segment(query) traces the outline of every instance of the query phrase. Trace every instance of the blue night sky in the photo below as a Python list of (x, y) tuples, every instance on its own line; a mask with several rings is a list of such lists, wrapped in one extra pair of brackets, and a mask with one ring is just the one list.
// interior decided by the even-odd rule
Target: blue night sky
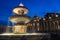
[(8, 23), (8, 17), (12, 15), (13, 14), (12, 9), (20, 4), (21, 1), (24, 5), (26, 7), (29, 9), (29, 13), (26, 15), (33, 17), (35, 14), (40, 17), (44, 17), (44, 14), (45, 16), (47, 12), (60, 12), (60, 0), (0, 0), (0, 24), (4, 24), (2, 22)]

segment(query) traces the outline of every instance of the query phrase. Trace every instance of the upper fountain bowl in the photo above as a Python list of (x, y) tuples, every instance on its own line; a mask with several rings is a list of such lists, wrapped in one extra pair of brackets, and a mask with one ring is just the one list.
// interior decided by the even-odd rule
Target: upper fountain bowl
[(31, 18), (29, 16), (25, 16), (15, 15), (10, 17), (10, 21), (14, 23), (19, 23), (24, 22), (22, 23), (27, 23), (31, 21)]

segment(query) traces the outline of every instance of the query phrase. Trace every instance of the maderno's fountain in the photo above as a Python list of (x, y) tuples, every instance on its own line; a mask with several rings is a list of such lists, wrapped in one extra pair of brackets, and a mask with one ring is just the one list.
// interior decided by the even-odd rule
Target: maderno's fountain
[[(24, 6), (21, 2), (19, 6), (18, 6), (13, 9), (14, 15), (9, 17), (8, 25), (10, 20), (11, 21), (13, 26), (12, 26), (12, 30), (11, 28), (12, 32), (13, 33), (27, 33), (27, 27), (26, 23), (30, 22), (31, 18), (29, 18), (31, 17), (24, 15), (28, 13), (28, 9), (25, 7)], [(6, 31), (6, 33), (4, 34), (6, 34), (10, 33), (10, 29), (11, 27), (9, 26), (7, 26)]]
[(25, 7), (24, 6), (21, 2), (20, 6), (15, 7), (13, 10), (14, 13), (16, 13), (16, 15), (10, 16), (10, 21), (15, 24), (15, 26), (14, 24), (12, 31), (13, 29), (13, 33), (27, 33), (27, 27), (26, 23), (27, 23), (32, 19), (28, 16), (26, 16), (24, 15), (28, 13), (28, 9)]

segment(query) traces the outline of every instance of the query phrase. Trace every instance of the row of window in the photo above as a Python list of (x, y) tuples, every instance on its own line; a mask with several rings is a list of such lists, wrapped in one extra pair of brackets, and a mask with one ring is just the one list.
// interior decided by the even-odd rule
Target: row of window
[[(36, 15), (30, 23), (27, 24), (28, 26), (30, 26), (35, 29), (34, 30), (36, 30), (36, 32), (59, 32), (60, 31), (60, 18), (59, 15), (56, 14), (54, 14), (56, 17), (55, 19), (51, 19), (51, 17), (47, 17), (48, 15), (46, 15), (47, 18), (51, 20), (46, 20), (46, 18), (39, 19)], [(43, 19), (43, 20), (42, 19)], [(42, 20), (42, 21), (41, 20)], [(31, 30), (32, 30), (32, 29)]]

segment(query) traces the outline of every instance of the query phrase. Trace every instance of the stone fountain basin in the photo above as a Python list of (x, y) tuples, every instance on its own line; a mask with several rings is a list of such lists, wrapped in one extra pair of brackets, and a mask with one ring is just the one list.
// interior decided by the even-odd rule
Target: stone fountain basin
[(25, 16), (15, 15), (10, 17), (10, 21), (14, 23), (18, 23), (21, 22), (26, 23), (30, 22), (31, 18), (29, 16)]

